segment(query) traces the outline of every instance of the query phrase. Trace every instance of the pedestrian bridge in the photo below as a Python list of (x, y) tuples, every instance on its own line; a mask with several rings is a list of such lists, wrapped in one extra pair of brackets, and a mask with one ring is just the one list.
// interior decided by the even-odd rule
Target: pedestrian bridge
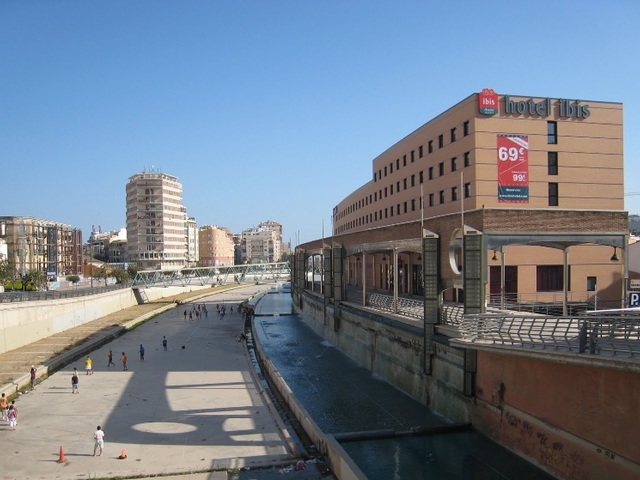
[(268, 281), (281, 281), (290, 280), (291, 269), (288, 262), (279, 262), (275, 263), (262, 263), (215, 267), (205, 267), (183, 268), (172, 270), (165, 270), (143, 271), (138, 272), (133, 280), (132, 287), (136, 288), (179, 286), (200, 285), (198, 286), (255, 283), (260, 283)]

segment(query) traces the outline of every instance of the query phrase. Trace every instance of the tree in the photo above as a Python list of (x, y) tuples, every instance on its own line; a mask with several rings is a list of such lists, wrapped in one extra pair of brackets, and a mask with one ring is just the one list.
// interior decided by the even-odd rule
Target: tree
[(0, 282), (4, 282), (8, 280), (13, 279), (14, 265), (6, 259), (2, 259), (0, 262)]
[(134, 264), (130, 264), (127, 268), (127, 272), (129, 276), (129, 278), (134, 279), (137, 274), (141, 269), (138, 265)]
[(105, 280), (105, 287), (107, 284), (107, 279), (108, 275), (107, 266), (106, 264), (102, 264), (104, 265), (98, 268), (94, 271), (93, 276), (95, 278), (101, 279), (104, 278)]
[(77, 275), (70, 275), (66, 277), (66, 280), (70, 282), (75, 286), (77, 286), (77, 284), (80, 280), (80, 277)]
[(33, 269), (25, 273), (22, 278), (23, 282), (26, 286), (26, 290), (39, 290), (45, 284), (46, 280), (46, 276), (44, 272), (37, 270)]
[(120, 284), (123, 283), (127, 282), (129, 279), (129, 272), (120, 267), (114, 267), (111, 271), (111, 276), (112, 276), (116, 279), (116, 283)]

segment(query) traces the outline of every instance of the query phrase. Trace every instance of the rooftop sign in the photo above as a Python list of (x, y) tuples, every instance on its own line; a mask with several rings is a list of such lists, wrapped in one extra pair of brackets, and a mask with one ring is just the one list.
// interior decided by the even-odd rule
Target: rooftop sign
[[(520, 100), (516, 101), (510, 98), (509, 95), (504, 95), (504, 113), (514, 115), (548, 116), (556, 114), (559, 118), (587, 118), (591, 115), (589, 105), (581, 104), (579, 100), (558, 99), (555, 103), (551, 98), (546, 98), (536, 102), (533, 98), (526, 100)], [(478, 102), (479, 112), (484, 115), (494, 115), (499, 113), (499, 105), (498, 94), (491, 89), (485, 88), (478, 95)]]

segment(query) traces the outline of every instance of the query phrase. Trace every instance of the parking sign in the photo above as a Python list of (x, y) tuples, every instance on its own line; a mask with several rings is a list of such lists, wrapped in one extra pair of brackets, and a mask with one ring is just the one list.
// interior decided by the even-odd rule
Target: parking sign
[(628, 295), (628, 306), (631, 307), (639, 307), (640, 305), (640, 292), (629, 292)]

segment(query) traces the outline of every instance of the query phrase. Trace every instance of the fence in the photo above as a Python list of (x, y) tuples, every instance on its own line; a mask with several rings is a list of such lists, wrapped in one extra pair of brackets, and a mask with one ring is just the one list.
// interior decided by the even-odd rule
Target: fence
[(22, 291), (13, 291), (0, 293), (0, 303), (35, 301), (50, 300), (73, 298), (104, 293), (125, 288), (131, 288), (130, 283), (112, 285), (88, 288), (76, 288), (61, 290), (38, 291), (34, 292)]

